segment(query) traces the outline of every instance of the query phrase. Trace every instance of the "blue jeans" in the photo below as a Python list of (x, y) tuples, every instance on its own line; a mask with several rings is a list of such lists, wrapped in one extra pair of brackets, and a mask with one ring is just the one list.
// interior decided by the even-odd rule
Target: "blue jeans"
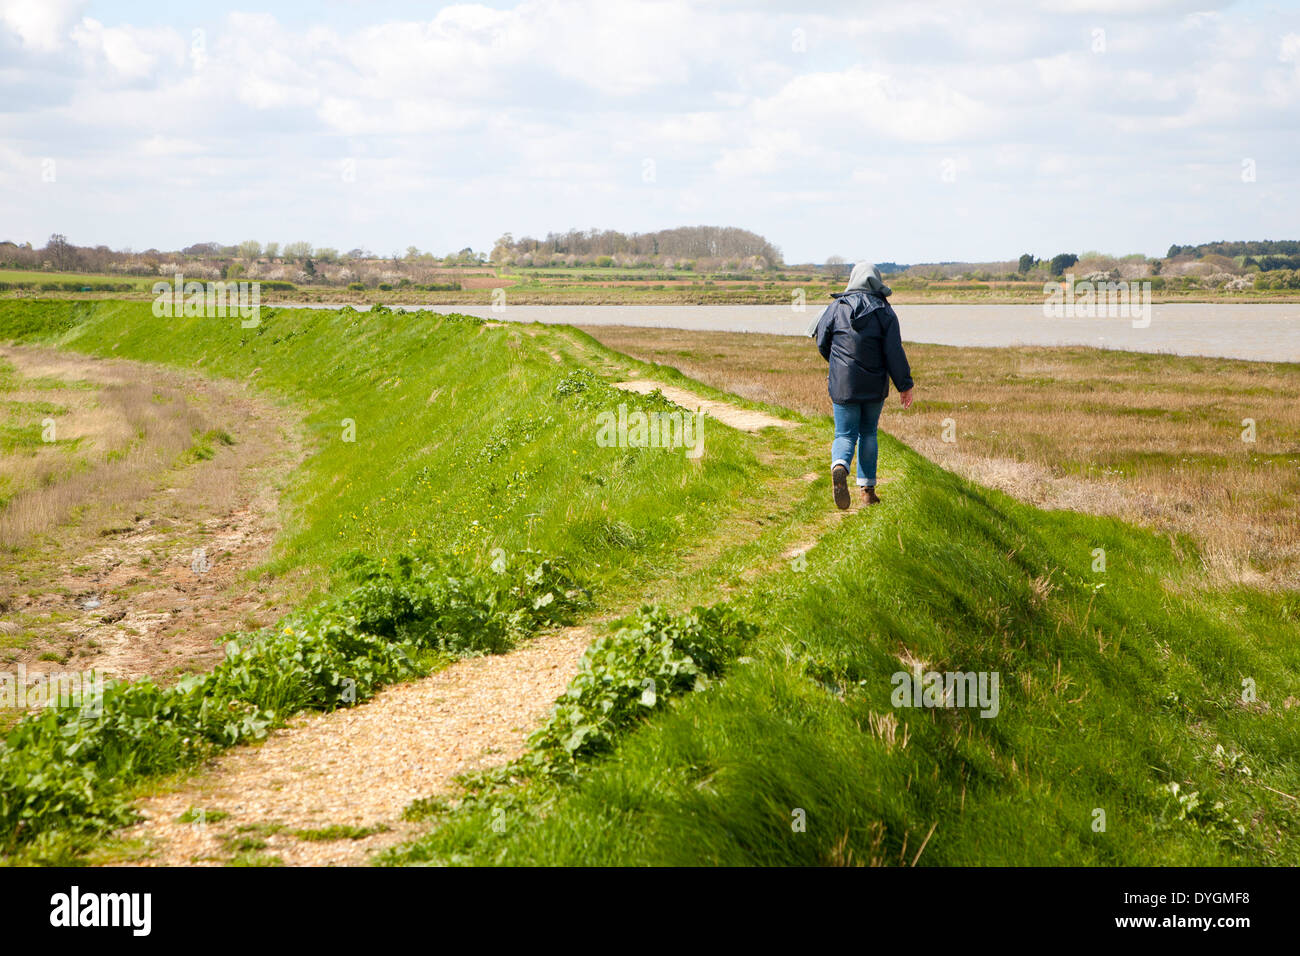
[(857, 484), (862, 487), (875, 487), (878, 452), (877, 425), (883, 406), (883, 401), (844, 404), (833, 403), (835, 437), (832, 446), (832, 464), (843, 464), (847, 470), (852, 465), (855, 445), (858, 449)]

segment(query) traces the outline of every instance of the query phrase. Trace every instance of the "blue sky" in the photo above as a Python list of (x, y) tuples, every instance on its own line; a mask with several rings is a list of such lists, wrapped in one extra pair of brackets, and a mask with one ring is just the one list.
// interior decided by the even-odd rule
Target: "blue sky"
[(488, 249), (497, 236), (594, 227), (641, 231), (686, 224), (737, 225), (766, 234), (793, 263), (837, 255), (883, 261), (986, 260), (1089, 250), (1162, 254), (1169, 244), (1240, 238), (1295, 238), (1300, 229), (1300, 11), (1296, 3), (1215, 4), (1160, 0), (963, 3), (563, 0), (445, 5), (378, 0), (250, 5), (66, 0), (0, 0), (0, 238), (41, 243), (55, 230), (79, 244), (171, 249), (199, 241), (295, 241), (376, 251)]

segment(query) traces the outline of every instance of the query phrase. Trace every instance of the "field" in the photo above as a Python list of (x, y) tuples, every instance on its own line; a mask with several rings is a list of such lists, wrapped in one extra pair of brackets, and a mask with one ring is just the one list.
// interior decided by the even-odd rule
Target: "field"
[[(232, 627), (216, 668), (195, 679), (145, 667), (154, 681), (108, 691), (99, 719), (56, 708), (17, 723), (0, 753), (0, 846), (15, 862), (295, 862), (319, 844), (357, 848), (352, 863), (1221, 864), (1299, 864), (1300, 604), (1287, 584), (1296, 564), (1287, 533), (1247, 554), (1215, 555), (1282, 523), (1277, 499), (1294, 489), (1296, 419), (1281, 398), (1295, 393), (1296, 368), (1058, 350), (992, 353), (912, 347), (923, 406), (885, 420), (881, 505), (840, 514), (829, 507), (824, 403), (806, 342), (604, 329), (605, 344), (574, 328), (510, 325), (420, 313), (266, 310), (256, 330), (218, 319), (155, 320), (142, 302), (0, 301), (0, 340), (10, 340), (14, 389), (35, 389), (37, 347), (125, 362), (221, 387), (302, 439), (266, 452), (286, 455), (273, 542), (232, 578), (227, 602), (254, 593), (280, 619)], [(219, 802), (239, 763), (394, 703), (388, 685), (482, 673), (487, 658), (587, 643), (573, 627), (596, 637), (551, 716), (542, 716), (527, 744), (363, 818), (343, 812), (348, 793), (321, 776), (325, 809), (308, 824), (272, 803)], [(708, 422), (704, 455), (600, 441), (601, 417), (618, 405), (668, 414), (671, 402), (611, 387), (635, 379), (684, 388), (792, 423), (752, 433)], [(1194, 494), (1198, 476), (1230, 469), (1245, 505), (1202, 528), (1092, 513), (1094, 481), (1159, 497)], [(1080, 484), (1079, 510), (1045, 510), (942, 467), (941, 449), (921, 446), (943, 417), (957, 422), (958, 470), (1041, 469), (1043, 490), (1006, 486), (1026, 500)], [(997, 675), (1001, 698), (985, 708), (898, 705), (898, 677), (934, 671)], [(1213, 415), (1197, 415), (1215, 383), (1229, 424), (1255, 410), (1260, 439), (1243, 453)], [(199, 407), (191, 440), (223, 427), (234, 444), (213, 443), (212, 461), (252, 440), (250, 427)], [(182, 449), (154, 466), (165, 491), (201, 465)], [(46, 562), (79, 560), (47, 527), (8, 556), (40, 546)], [(1159, 484), (1171, 449), (1190, 459), (1191, 480)], [(86, 371), (62, 370), (58, 392), (103, 389)], [(47, 590), (37, 575), (13, 589), (5, 608)], [(1124, 436), (1118, 447), (1078, 440), (1110, 426)], [(192, 540), (177, 540), (160, 563), (188, 554)], [(18, 431), (44, 407), (11, 411)], [(1140, 402), (1109, 387), (1129, 376)], [(203, 825), (202, 849), (187, 857), (194, 825)], [(332, 765), (308, 747), (295, 760)], [(134, 822), (139, 807), (151, 808), (153, 827)]]
[[(500, 268), (477, 266), (440, 269), (435, 284), (453, 287), (434, 290), (421, 288), (407, 280), (353, 290), (343, 283), (267, 281), (261, 290), (262, 301), (286, 303), (445, 305), (491, 306), (495, 290), (503, 290), (508, 303), (516, 305), (754, 304), (788, 305), (796, 293), (802, 293), (809, 304), (829, 302), (830, 294), (844, 287), (845, 276), (832, 277), (817, 271), (773, 270), (747, 274), (587, 268)], [(150, 277), (0, 270), (0, 298), (52, 297), (97, 299), (152, 298), (151, 287), (155, 281), (172, 281), (172, 275)], [(895, 304), (1040, 304), (1044, 301), (1043, 281), (914, 280), (893, 278)], [(1152, 294), (1152, 302), (1218, 302), (1263, 303), (1300, 301), (1300, 292), (1285, 290), (1224, 291), (1181, 280), (1160, 280)]]
[(11, 291), (15, 289), (26, 289), (47, 292), (70, 292), (87, 291), (120, 293), (125, 291), (148, 292), (156, 278), (113, 274), (99, 274), (0, 269), (0, 291)]

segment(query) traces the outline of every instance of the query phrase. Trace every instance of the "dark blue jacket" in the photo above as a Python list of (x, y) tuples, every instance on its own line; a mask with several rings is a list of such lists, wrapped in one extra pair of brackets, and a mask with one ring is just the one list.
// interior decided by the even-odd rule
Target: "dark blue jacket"
[(903, 348), (897, 316), (885, 298), (865, 291), (832, 294), (834, 302), (820, 316), (815, 335), (819, 350), (829, 364), (828, 388), (832, 403), (843, 404), (884, 400), (888, 396), (890, 379), (901, 393), (913, 387), (909, 364)]

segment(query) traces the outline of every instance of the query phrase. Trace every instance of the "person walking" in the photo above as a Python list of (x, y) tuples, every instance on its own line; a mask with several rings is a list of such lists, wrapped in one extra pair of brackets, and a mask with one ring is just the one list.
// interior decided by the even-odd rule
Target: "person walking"
[(847, 477), (857, 448), (857, 482), (865, 505), (877, 504), (878, 421), (892, 380), (904, 409), (912, 406), (914, 383), (901, 339), (898, 317), (887, 300), (893, 291), (884, 283), (875, 264), (860, 261), (854, 266), (845, 292), (832, 294), (833, 300), (810, 331), (828, 365), (828, 390), (833, 406), (835, 432), (831, 450), (834, 502), (842, 511), (851, 505)]

